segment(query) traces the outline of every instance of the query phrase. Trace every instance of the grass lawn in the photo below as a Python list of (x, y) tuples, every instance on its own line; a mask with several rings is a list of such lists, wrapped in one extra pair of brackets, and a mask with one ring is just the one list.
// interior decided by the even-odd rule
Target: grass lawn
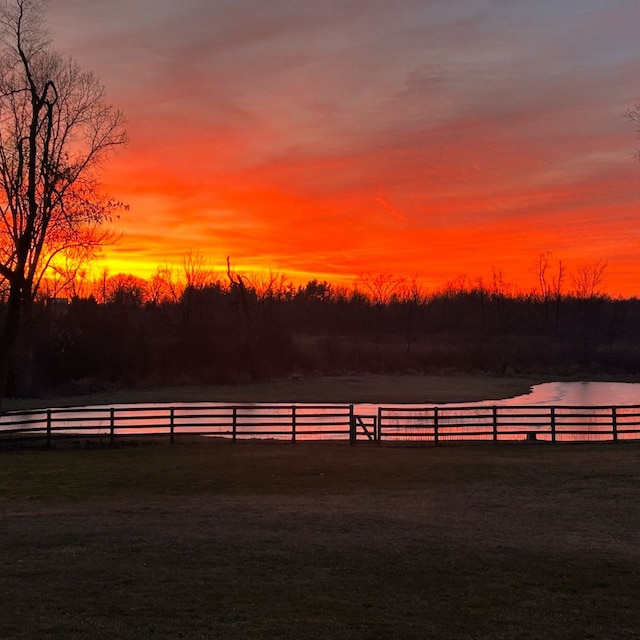
[(213, 441), (199, 444), (151, 444), (110, 449), (0, 452), (1, 559), (0, 638), (138, 638), (379, 638), (632, 639), (640, 635), (640, 444), (488, 444), (433, 447), (402, 447), (322, 443), (264, 444)]

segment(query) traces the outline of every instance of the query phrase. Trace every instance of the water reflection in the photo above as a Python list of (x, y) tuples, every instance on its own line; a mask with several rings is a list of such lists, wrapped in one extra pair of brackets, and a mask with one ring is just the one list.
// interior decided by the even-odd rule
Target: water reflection
[[(386, 405), (380, 418), (380, 425), (384, 423), (385, 437), (404, 439), (410, 438), (430, 440), (465, 439), (538, 439), (548, 441), (637, 439), (640, 434), (640, 383), (586, 382), (553, 382), (534, 386), (528, 394), (500, 400), (491, 400), (472, 403), (454, 403), (434, 405)], [(376, 409), (376, 405), (370, 405), (370, 409)]]
[[(417, 437), (422, 429), (426, 438), (436, 438), (436, 430), (445, 439), (475, 427), (485, 436), (491, 436), (490, 429), (495, 429), (497, 407), (511, 407), (507, 417), (501, 418), (502, 424), (510, 419), (511, 436), (519, 437), (533, 429), (540, 433), (555, 430), (570, 438), (572, 426), (588, 424), (596, 439), (601, 428), (611, 430), (613, 424), (620, 421), (620, 437), (636, 437), (640, 424), (640, 407), (640, 398), (640, 384), (611, 382), (553, 382), (534, 386), (528, 394), (496, 401), (438, 404), (419, 403), (407, 404), (384, 404), (382, 410), (378, 404), (356, 404), (353, 409), (358, 421), (359, 437), (371, 437), (378, 420), (381, 429), (384, 412), (386, 434), (397, 433)], [(91, 431), (100, 435), (155, 433), (200, 433), (210, 435), (256, 437), (265, 436), (290, 439), (294, 430), (301, 439), (343, 438), (349, 435), (350, 410), (348, 405), (325, 405), (272, 403), (236, 406), (228, 403), (154, 403), (88, 407), (35, 411), (19, 416), (8, 414), (0, 418), (0, 431), (27, 428), (68, 433)], [(590, 407), (579, 412), (580, 422), (576, 424), (576, 412), (561, 407)], [(549, 418), (555, 409), (554, 419)]]
[(549, 406), (619, 406), (640, 405), (640, 383), (603, 382), (551, 382), (532, 386), (531, 393), (500, 401), (482, 402), (481, 405), (494, 404), (501, 406), (534, 405)]
[[(640, 405), (640, 383), (600, 382), (552, 382), (534, 385), (528, 394), (497, 400), (489, 400), (474, 402), (436, 403), (406, 403), (417, 406), (432, 407), (436, 406), (448, 407), (525, 406), (574, 406), (585, 407), (602, 406), (607, 407)], [(400, 407), (405, 405), (390, 403), (382, 405), (368, 403), (355, 405), (358, 412), (375, 413), (379, 406), (392, 407)], [(428, 395), (427, 388), (424, 395)]]

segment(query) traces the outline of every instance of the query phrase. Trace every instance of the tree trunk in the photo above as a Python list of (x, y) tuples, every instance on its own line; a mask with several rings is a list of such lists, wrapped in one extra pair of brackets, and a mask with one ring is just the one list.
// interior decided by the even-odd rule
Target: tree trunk
[(9, 296), (6, 308), (6, 313), (0, 334), (0, 412), (2, 409), (2, 403), (7, 394), (11, 362), (14, 355), (20, 327), (22, 312), (22, 288), (14, 282), (11, 283)]

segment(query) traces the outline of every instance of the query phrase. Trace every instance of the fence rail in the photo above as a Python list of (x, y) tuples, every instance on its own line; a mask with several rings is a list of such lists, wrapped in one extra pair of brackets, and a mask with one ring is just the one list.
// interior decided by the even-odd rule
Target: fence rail
[(135, 435), (166, 436), (172, 444), (179, 436), (194, 435), (229, 438), (234, 441), (245, 439), (314, 440), (347, 440), (352, 444), (361, 441), (383, 442), (418, 441), (436, 444), (449, 441), (479, 441), (536, 440), (552, 442), (575, 441), (616, 441), (640, 438), (640, 406), (597, 407), (571, 406), (402, 406), (378, 407), (376, 414), (356, 412), (356, 405), (303, 404), (281, 405), (226, 405), (196, 404), (171, 406), (145, 405), (48, 409), (4, 413), (0, 418), (0, 438), (4, 441), (43, 437), (50, 448), (54, 439), (74, 437), (94, 437), (114, 443), (115, 439)]
[(445, 440), (515, 440), (519, 439), (551, 441), (614, 441), (640, 438), (640, 406), (607, 407), (603, 406), (559, 406), (555, 407), (529, 406), (408, 407), (379, 407), (378, 412), (378, 440), (389, 440), (418, 439), (438, 443)]

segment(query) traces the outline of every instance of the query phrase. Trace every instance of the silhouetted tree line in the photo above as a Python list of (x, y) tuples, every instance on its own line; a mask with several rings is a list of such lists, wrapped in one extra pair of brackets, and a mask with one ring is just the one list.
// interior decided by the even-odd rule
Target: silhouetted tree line
[(87, 392), (111, 387), (233, 383), (294, 375), (339, 374), (351, 372), (418, 373), (488, 372), (493, 374), (550, 373), (558, 375), (606, 373), (640, 374), (640, 301), (636, 299), (613, 299), (590, 290), (549, 296), (544, 292), (511, 294), (494, 285), (454, 283), (436, 292), (424, 293), (416, 283), (396, 282), (397, 286), (382, 287), (382, 281), (350, 290), (315, 280), (297, 288), (274, 276), (260, 281), (229, 272), (225, 280), (206, 278), (179, 286), (167, 275), (146, 281), (130, 276), (107, 278), (86, 297), (40, 299), (35, 302), (30, 320), (31, 343), (18, 345), (9, 370), (9, 395), (32, 395)]

